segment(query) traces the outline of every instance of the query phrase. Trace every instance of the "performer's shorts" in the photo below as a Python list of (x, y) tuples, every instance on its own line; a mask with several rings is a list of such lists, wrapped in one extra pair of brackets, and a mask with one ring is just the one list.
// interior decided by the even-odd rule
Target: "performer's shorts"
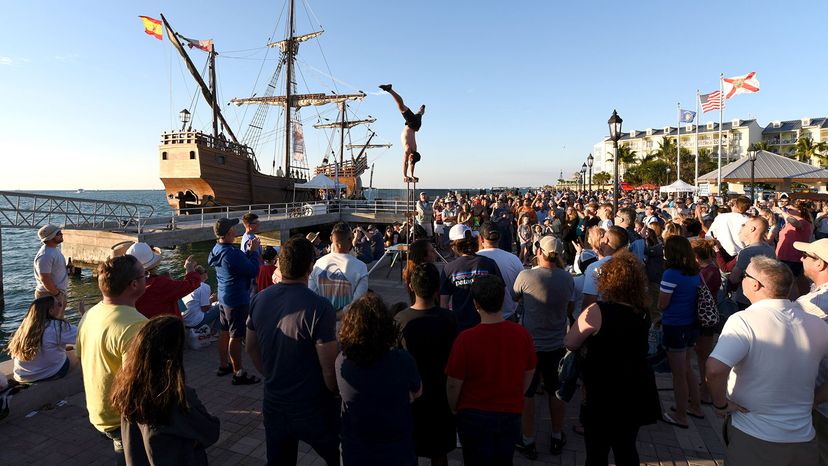
[(420, 152), (414, 152), (409, 156), (411, 162), (416, 163), (420, 161), (421, 159), (421, 155), (418, 153)]
[(405, 120), (405, 124), (410, 128), (416, 132), (420, 129), (421, 125), (422, 115), (415, 114), (408, 108), (402, 113)]

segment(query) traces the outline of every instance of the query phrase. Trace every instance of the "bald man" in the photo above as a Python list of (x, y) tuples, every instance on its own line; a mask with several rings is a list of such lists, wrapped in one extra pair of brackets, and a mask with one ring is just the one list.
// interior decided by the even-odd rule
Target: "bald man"
[(750, 306), (750, 302), (744, 294), (741, 286), (741, 282), (748, 265), (753, 257), (760, 256), (764, 256), (776, 259), (776, 254), (774, 248), (765, 242), (764, 239), (769, 227), (767, 220), (759, 216), (750, 218), (744, 223), (739, 231), (738, 236), (739, 241), (746, 245), (737, 255), (736, 263), (728, 278), (729, 282), (737, 287), (734, 298), (740, 311)]

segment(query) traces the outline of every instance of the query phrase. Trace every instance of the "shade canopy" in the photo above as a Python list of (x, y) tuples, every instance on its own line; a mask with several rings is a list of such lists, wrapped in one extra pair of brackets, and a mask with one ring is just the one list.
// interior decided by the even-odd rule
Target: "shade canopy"
[[(810, 183), (828, 182), (828, 170), (767, 151), (756, 151), (754, 179), (758, 183), (783, 183), (787, 182)], [(751, 182), (751, 162), (748, 157), (742, 157), (722, 167), (721, 172), (722, 182), (747, 183)], [(714, 170), (699, 177), (699, 182), (716, 183), (718, 171)]]
[(697, 191), (697, 188), (681, 180), (677, 180), (677, 181), (671, 184), (660, 188), (660, 192), (665, 193), (691, 193)]
[(334, 180), (332, 180), (326, 176), (322, 172), (305, 183), (294, 185), (298, 189), (338, 189), (336, 188), (342, 189), (346, 188), (346, 185), (342, 183), (337, 184)]

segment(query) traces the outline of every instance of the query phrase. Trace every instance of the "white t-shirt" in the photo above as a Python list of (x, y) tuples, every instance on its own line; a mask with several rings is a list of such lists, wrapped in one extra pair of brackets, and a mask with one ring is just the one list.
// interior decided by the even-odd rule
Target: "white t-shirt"
[(518, 274), (524, 270), (523, 265), (518, 257), (514, 254), (498, 248), (480, 249), (477, 254), (494, 260), (500, 269), (501, 275), (505, 283), (506, 293), (502, 308), (504, 314), (504, 318), (507, 318), (513, 314), (518, 304), (513, 300), (513, 286)]
[(210, 286), (206, 283), (202, 283), (199, 287), (189, 294), (185, 296), (182, 300), (187, 309), (182, 313), (183, 321), (186, 327), (195, 327), (203, 321), (204, 317), (204, 313), (201, 306), (208, 306), (211, 304), (210, 299), (211, 291)]
[(594, 262), (587, 267), (584, 273), (584, 277), (582, 293), (591, 295), (598, 296), (597, 285), (597, 280), (596, 269), (609, 260), (612, 256), (607, 256)]
[(724, 250), (731, 256), (735, 257), (745, 246), (739, 238), (739, 233), (743, 224), (747, 221), (748, 217), (743, 214), (735, 212), (727, 212), (716, 216), (707, 233), (706, 238), (714, 238), (718, 240)]
[(75, 344), (77, 336), (77, 326), (61, 320), (51, 319), (44, 330), (40, 349), (34, 359), (30, 361), (21, 361), (15, 358), (13, 372), (15, 380), (22, 382), (33, 382), (51, 377), (58, 373), (67, 360), (66, 345)]
[(784, 443), (808, 442), (816, 436), (811, 419), (815, 382), (819, 363), (828, 352), (828, 325), (817, 317), (807, 313), (796, 303), (785, 299), (765, 299), (730, 317), (725, 324), (716, 346), (710, 356), (732, 367), (728, 379), (728, 398), (751, 411), (747, 413), (733, 412), (732, 417), (733, 426), (746, 434), (769, 442)]
[[(804, 310), (809, 313), (821, 318), (824, 321), (828, 320), (828, 314), (825, 313), (828, 311), (828, 282), (814, 289), (809, 293), (800, 297), (797, 301)], [(821, 362), (819, 368), (815, 386), (818, 387), (828, 380), (828, 357), (824, 357)], [(824, 416), (828, 418), (828, 402), (817, 405), (816, 410)]]
[(366, 264), (349, 254), (337, 253), (330, 253), (317, 259), (309, 279), (309, 288), (316, 293), (328, 299), (336, 311), (340, 311), (352, 302), (365, 294), (368, 288), (368, 272)]
[(39, 274), (47, 273), (51, 274), (52, 279), (58, 289), (66, 292), (68, 285), (68, 275), (65, 258), (57, 248), (47, 247), (44, 243), (37, 253), (34, 260), (34, 273), (37, 283), (36, 290), (42, 292), (47, 291), (40, 278)]

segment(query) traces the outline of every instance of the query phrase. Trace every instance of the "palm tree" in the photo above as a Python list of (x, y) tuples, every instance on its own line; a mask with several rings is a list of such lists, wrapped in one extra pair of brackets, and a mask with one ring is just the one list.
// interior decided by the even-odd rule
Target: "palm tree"
[(752, 145), (753, 149), (759, 151), (759, 150), (771, 152), (776, 153), (773, 151), (777, 150), (766, 140), (762, 140), (758, 142), (753, 144)]
[(800, 137), (797, 141), (793, 149), (793, 155), (800, 161), (810, 163), (812, 158), (816, 158), (823, 159), (820, 153), (828, 149), (828, 144), (822, 142), (818, 143), (814, 143), (813, 139), (809, 137)]
[(608, 184), (612, 177), (609, 173), (601, 171), (603, 172), (594, 173), (592, 177), (592, 182), (598, 185), (601, 186)]
[(619, 164), (626, 168), (633, 164), (637, 162), (637, 152), (631, 149), (628, 145), (618, 147), (618, 158)]
[(673, 164), (672, 160), (675, 156), (677, 151), (675, 141), (671, 139), (665, 139), (660, 140), (658, 149), (653, 154), (656, 158), (668, 163)]

